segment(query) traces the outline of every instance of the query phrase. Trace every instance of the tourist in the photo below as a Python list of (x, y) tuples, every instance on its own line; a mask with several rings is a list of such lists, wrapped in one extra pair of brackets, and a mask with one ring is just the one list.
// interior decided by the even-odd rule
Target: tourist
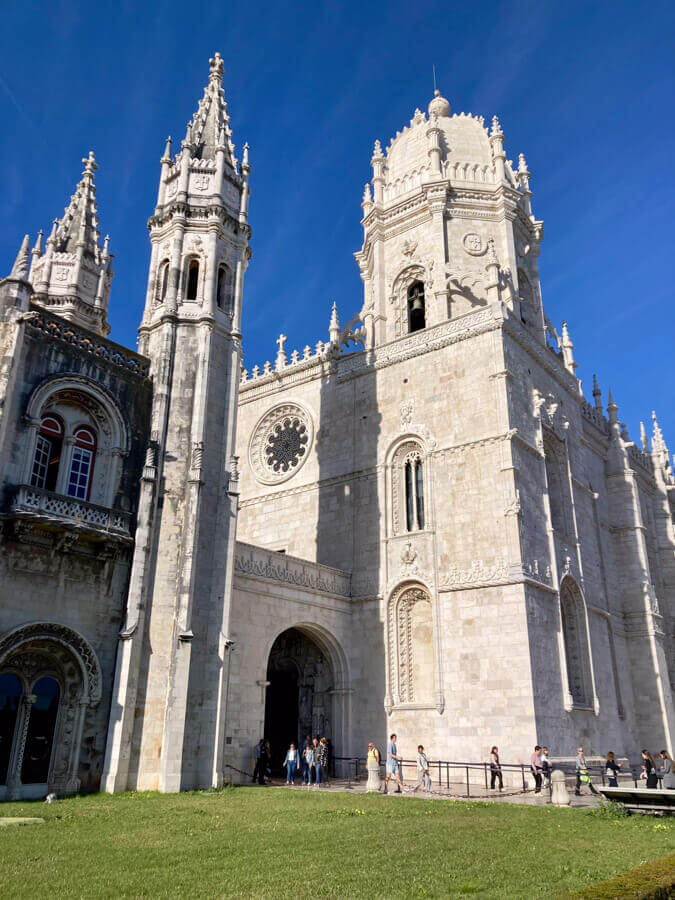
[(253, 776), (251, 780), (254, 782), (259, 779), (260, 764), (261, 754), (264, 743), (264, 739), (260, 739), (260, 741), (255, 745), (254, 750), (254, 762), (255, 760)]
[(544, 746), (541, 751), (542, 774), (546, 784), (550, 789), (551, 786), (551, 781), (552, 763), (549, 757), (549, 752), (548, 748)]
[(387, 746), (386, 771), (386, 777), (383, 792), (388, 794), (388, 784), (391, 778), (395, 778), (397, 785), (396, 793), (402, 793), (403, 788), (399, 768), (399, 764), (403, 759), (398, 754), (396, 742), (397, 737), (395, 733), (390, 735), (390, 739)]
[(646, 779), (646, 788), (651, 789), (656, 789), (658, 786), (658, 780), (656, 772), (656, 767), (652, 756), (647, 749), (643, 749), (641, 752), (643, 762), (642, 765), (642, 771), (640, 775), (640, 779)]
[(661, 761), (658, 771), (658, 775), (661, 779), (661, 789), (675, 790), (675, 772), (672, 758), (666, 750), (662, 750), (659, 754)]
[(490, 761), (491, 781), (490, 789), (494, 791), (497, 779), (499, 783), (499, 790), (503, 792), (503, 781), (501, 767), (499, 758), (498, 747), (494, 745), (491, 749)]
[(417, 749), (417, 781), (414, 787), (403, 792), (416, 792), (418, 788), (423, 786), (427, 795), (431, 794), (431, 779), (427, 757), (425, 753), (423, 745), (420, 744)]
[(598, 794), (597, 790), (593, 786), (584, 755), (583, 748), (579, 747), (577, 751), (577, 757), (575, 762), (576, 776), (576, 784), (575, 795), (580, 796), (582, 783), (587, 784), (591, 793)]
[(286, 784), (295, 784), (295, 780), (296, 772), (298, 767), (299, 755), (294, 743), (291, 743), (283, 764), (286, 768)]
[(300, 762), (302, 782), (306, 784), (309, 780), (309, 773), (305, 755), (306, 748), (312, 746), (311, 736), (307, 735), (302, 745), (302, 751), (300, 755)]
[(542, 770), (541, 747), (537, 744), (531, 757), (531, 769), (535, 782), (535, 793), (540, 793), (542, 785)]
[(608, 779), (608, 787), (618, 787), (618, 775), (622, 767), (622, 765), (616, 761), (615, 754), (611, 751), (609, 751), (606, 756), (606, 776)]
[(258, 780), (258, 784), (263, 785), (265, 784), (265, 780), (269, 764), (268, 742), (263, 739), (260, 742), (260, 752), (257, 770)]
[(266, 758), (266, 762), (264, 770), (266, 780), (270, 783), (272, 779), (271, 766), (272, 757), (270, 740), (266, 739), (264, 743), (264, 750)]
[(326, 780), (326, 771), (328, 759), (328, 748), (326, 738), (322, 737), (315, 747), (314, 752), (315, 757), (314, 761), (315, 773), (315, 786), (321, 785), (322, 780)]
[(368, 745), (367, 760), (367, 767), (368, 777), (366, 791), (379, 791), (381, 787), (380, 778), (380, 763), (381, 759), (379, 751), (371, 740)]
[(303, 754), (303, 784), (309, 786), (312, 782), (312, 771), (315, 763), (314, 754), (314, 748), (311, 742), (306, 745)]

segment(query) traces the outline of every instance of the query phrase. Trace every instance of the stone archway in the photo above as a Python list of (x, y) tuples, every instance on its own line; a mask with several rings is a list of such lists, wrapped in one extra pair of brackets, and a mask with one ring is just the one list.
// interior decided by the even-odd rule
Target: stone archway
[(264, 735), (271, 745), (273, 773), (279, 774), (288, 745), (293, 742), (301, 746), (306, 735), (313, 737), (326, 737), (332, 745), (335, 738), (334, 694), (337, 686), (334, 666), (329, 651), (319, 643), (309, 631), (300, 627), (292, 627), (281, 633), (273, 643), (268, 659)]

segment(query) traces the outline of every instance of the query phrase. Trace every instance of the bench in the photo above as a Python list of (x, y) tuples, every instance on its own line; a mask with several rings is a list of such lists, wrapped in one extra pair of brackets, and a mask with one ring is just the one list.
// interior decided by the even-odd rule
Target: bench
[(609, 800), (621, 803), (629, 810), (639, 812), (663, 814), (673, 814), (675, 810), (675, 790), (663, 789), (609, 787), (599, 786), (595, 787), (601, 795)]

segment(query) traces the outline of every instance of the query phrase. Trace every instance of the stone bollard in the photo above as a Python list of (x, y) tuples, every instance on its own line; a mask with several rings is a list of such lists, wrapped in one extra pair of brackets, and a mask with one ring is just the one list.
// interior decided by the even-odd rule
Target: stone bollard
[(551, 775), (551, 782), (552, 788), (551, 801), (553, 805), (561, 807), (570, 805), (570, 797), (566, 786), (565, 773), (561, 770), (555, 768)]
[(366, 788), (366, 792), (379, 792), (381, 789), (381, 782), (379, 764), (376, 764), (368, 766), (368, 776)]

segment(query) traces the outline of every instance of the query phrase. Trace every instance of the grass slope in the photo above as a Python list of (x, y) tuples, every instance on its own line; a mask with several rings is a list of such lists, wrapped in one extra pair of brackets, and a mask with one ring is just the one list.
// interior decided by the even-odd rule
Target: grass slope
[(176, 896), (207, 897), (227, 895), (279, 897), (294, 895), (393, 897), (448, 897), (474, 894), (489, 897), (549, 897), (577, 891), (640, 864), (672, 853), (675, 845), (675, 824), (644, 817), (616, 819), (583, 811), (480, 803), (470, 803), (242, 787), (225, 789), (221, 793), (96, 795), (60, 801), (56, 804), (2, 804), (2, 815), (42, 815), (47, 824), (0, 830), (0, 896), (16, 899), (56, 895), (64, 897)]

